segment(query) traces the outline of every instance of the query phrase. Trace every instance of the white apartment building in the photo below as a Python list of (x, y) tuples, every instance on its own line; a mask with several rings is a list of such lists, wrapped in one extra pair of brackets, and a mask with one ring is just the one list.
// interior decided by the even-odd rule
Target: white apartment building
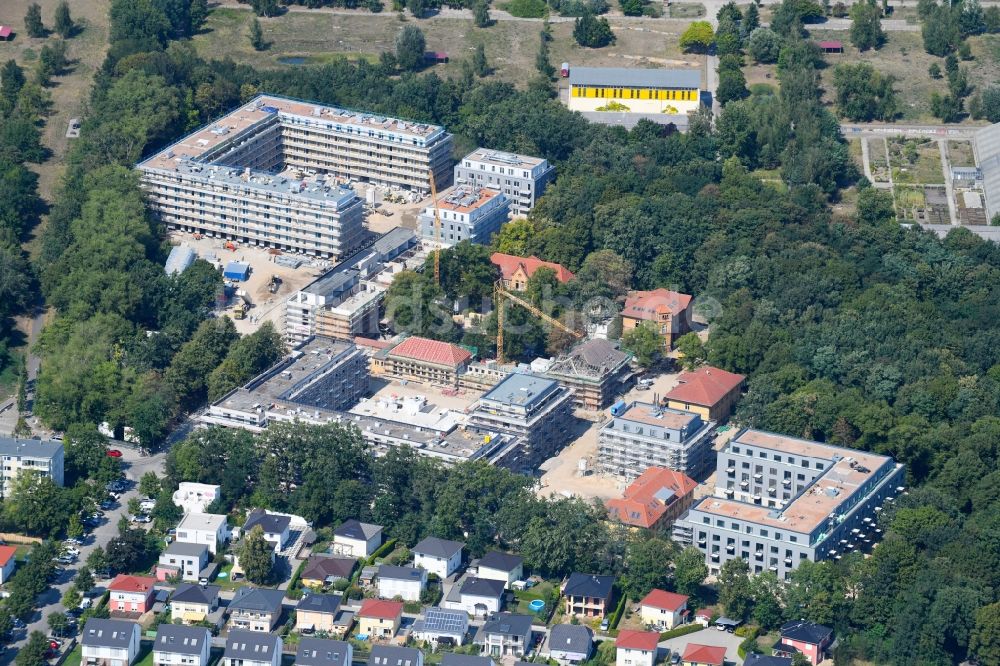
[(221, 498), (221, 489), (219, 485), (188, 482), (181, 482), (172, 496), (173, 503), (182, 509), (184, 513), (204, 513), (206, 507)]
[(398, 597), (405, 601), (419, 601), (427, 581), (427, 571), (421, 568), (379, 565), (377, 577), (379, 598), (388, 599), (394, 599)]
[(543, 193), (547, 185), (555, 177), (555, 168), (542, 158), (509, 153), (483, 148), (478, 148), (460, 160), (454, 169), (455, 184), (497, 189), (504, 193), (511, 201), (511, 213), (515, 216), (524, 216), (533, 208), (537, 200)]
[[(465, 240), (478, 244), (489, 244), (493, 236), (509, 218), (511, 202), (507, 195), (497, 189), (464, 185), (457, 185), (441, 193), (437, 204), (440, 220), (440, 243), (442, 247), (449, 247)], [(433, 201), (418, 217), (419, 234), (426, 241), (437, 245), (438, 239), (435, 223), (435, 207)]]
[(205, 545), (213, 555), (218, 553), (229, 539), (229, 530), (226, 516), (218, 514), (201, 514), (189, 513), (184, 516), (176, 529), (175, 540), (180, 543), (197, 544)]
[(703, 421), (697, 413), (661, 407), (646, 403), (632, 402), (624, 412), (611, 418), (599, 431), (598, 464), (604, 473), (621, 476), (631, 481), (637, 478), (650, 467), (662, 467), (672, 469), (697, 478), (710, 467), (712, 447), (711, 435), (716, 423), (712, 421)]
[(2, 492), (4, 497), (9, 494), (13, 481), (22, 470), (29, 470), (51, 478), (56, 485), (62, 486), (64, 482), (64, 449), (62, 443), (54, 441), (24, 440), (0, 436), (0, 459), (2, 459)]

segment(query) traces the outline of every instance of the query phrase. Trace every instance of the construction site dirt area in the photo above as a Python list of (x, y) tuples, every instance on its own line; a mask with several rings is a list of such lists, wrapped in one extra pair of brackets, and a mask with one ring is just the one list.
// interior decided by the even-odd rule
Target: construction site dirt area
[(428, 406), (439, 410), (447, 409), (464, 415), (471, 412), (482, 393), (466, 389), (445, 389), (433, 385), (410, 381), (403, 381), (380, 375), (372, 375), (369, 380), (370, 401), (377, 401), (382, 398), (391, 399), (399, 399), (421, 397), (426, 398)]
[[(364, 183), (358, 183), (353, 186), (355, 191), (362, 200), (366, 201), (366, 212), (365, 225), (372, 233), (384, 233), (396, 227), (401, 227), (417, 231), (417, 222), (420, 212), (426, 207), (431, 205), (431, 196), (427, 196), (415, 201), (410, 201), (410, 192), (402, 190), (397, 191)], [(378, 204), (373, 206), (369, 193), (373, 189), (376, 193)]]

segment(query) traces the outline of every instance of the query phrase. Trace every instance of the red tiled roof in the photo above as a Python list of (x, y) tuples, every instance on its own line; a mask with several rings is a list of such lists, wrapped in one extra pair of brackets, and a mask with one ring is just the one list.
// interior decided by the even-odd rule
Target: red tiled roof
[(842, 41), (832, 40), (830, 41), (819, 41), (819, 47), (823, 49), (839, 49), (843, 47)]
[(659, 640), (659, 634), (656, 632), (651, 632), (631, 630), (621, 630), (619, 633), (615, 643), (616, 647), (648, 651), (656, 650)]
[(654, 589), (640, 602), (640, 606), (647, 606), (668, 611), (675, 612), (687, 603), (689, 597), (685, 595), (669, 592), (658, 589)]
[(456, 367), (470, 359), (472, 355), (469, 351), (457, 345), (415, 336), (407, 338), (392, 349), (389, 354), (393, 356), (398, 356), (435, 364)]
[(352, 339), (357, 346), (368, 347), (379, 350), (387, 348), (390, 344), (390, 342), (357, 336)]
[(149, 577), (118, 574), (111, 582), (107, 589), (122, 592), (140, 593), (145, 593), (151, 590), (156, 582), (155, 578)]
[(694, 371), (682, 373), (678, 378), (678, 385), (664, 396), (668, 400), (672, 400), (710, 407), (716, 404), (732, 391), (743, 383), (745, 376), (725, 371), (721, 369), (709, 366), (704, 366)]
[(358, 617), (386, 619), (395, 619), (400, 617), (403, 611), (404, 604), (401, 602), (373, 599), (367, 599), (363, 601)]
[(681, 660), (686, 663), (691, 662), (701, 664), (724, 665), (726, 651), (725, 647), (711, 646), (692, 643), (687, 646)]
[(509, 280), (521, 265), (524, 270), (529, 279), (539, 268), (546, 267), (553, 270), (558, 281), (564, 284), (576, 277), (573, 273), (558, 263), (544, 261), (534, 256), (522, 257), (497, 252), (491, 255), (490, 260), (501, 269), (502, 277)]
[(16, 551), (16, 547), (10, 546), (0, 546), (0, 567), (6, 566), (9, 563), (11, 559), (15, 557)]
[[(624, 490), (623, 497), (606, 501), (610, 515), (621, 522), (632, 526), (650, 528), (666, 513), (670, 504), (691, 493), (697, 486), (697, 482), (681, 472), (659, 467), (650, 467)], [(667, 504), (655, 496), (664, 488), (674, 491), (674, 498)]]
[(0, 25), (0, 37), (7, 38), (12, 34), (12, 29), (10, 26)]
[(680, 293), (661, 288), (650, 291), (638, 291), (632, 292), (627, 296), (622, 316), (642, 320), (652, 320), (656, 315), (667, 313), (676, 316), (688, 308), (692, 299), (690, 295)]

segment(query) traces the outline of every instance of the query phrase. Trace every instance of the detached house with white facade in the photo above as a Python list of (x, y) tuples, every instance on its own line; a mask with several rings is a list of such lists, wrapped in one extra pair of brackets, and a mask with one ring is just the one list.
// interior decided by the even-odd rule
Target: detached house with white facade
[(419, 601), (427, 581), (427, 574), (426, 570), (414, 567), (407, 567), (379, 565), (377, 577), (379, 597), (386, 599), (393, 599), (398, 597), (406, 601)]
[(93, 666), (131, 666), (138, 656), (140, 643), (140, 629), (138, 624), (128, 621), (108, 619), (90, 618), (85, 625), (81, 637), (82, 650), (81, 663)]
[(427, 537), (415, 546), (412, 551), (414, 555), (414, 565), (437, 575), (442, 579), (446, 578), (459, 569), (462, 562), (464, 543), (432, 537)]
[(208, 666), (210, 659), (211, 635), (207, 628), (164, 623), (159, 625), (153, 647), (153, 659), (155, 666)]

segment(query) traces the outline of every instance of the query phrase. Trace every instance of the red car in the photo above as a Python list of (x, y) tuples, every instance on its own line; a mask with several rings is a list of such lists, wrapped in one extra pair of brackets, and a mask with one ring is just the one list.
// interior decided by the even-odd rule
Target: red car
[(108, 449), (106, 454), (110, 457), (115, 458), (119, 458), (123, 455), (121, 451), (117, 449)]

